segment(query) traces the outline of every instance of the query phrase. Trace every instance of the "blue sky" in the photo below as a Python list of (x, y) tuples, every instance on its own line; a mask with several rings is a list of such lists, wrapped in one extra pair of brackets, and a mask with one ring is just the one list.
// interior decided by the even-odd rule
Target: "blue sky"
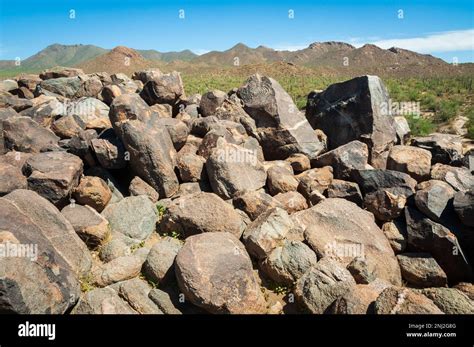
[[(0, 59), (26, 58), (53, 43), (70, 44), (92, 44), (106, 48), (122, 45), (138, 49), (155, 49), (161, 51), (190, 49), (197, 53), (227, 49), (239, 42), (255, 47), (261, 44), (278, 49), (298, 49), (316, 41), (345, 41), (357, 46), (367, 43), (374, 43), (386, 48), (396, 46), (434, 55), (451, 62), (454, 56), (461, 62), (474, 62), (474, 0), (434, 0), (390, 1), (386, 0), (338, 1), (319, 0), (307, 1), (253, 1), (215, 1), (107, 0), (15, 1), (0, 0)], [(294, 10), (294, 18), (289, 18), (289, 10)], [(75, 11), (75, 19), (70, 18), (71, 9)], [(180, 18), (180, 10), (184, 10), (184, 19)]]

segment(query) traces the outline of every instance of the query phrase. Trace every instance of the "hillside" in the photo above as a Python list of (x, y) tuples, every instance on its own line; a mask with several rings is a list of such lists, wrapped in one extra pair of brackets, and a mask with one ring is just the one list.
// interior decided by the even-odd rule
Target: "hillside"
[(87, 73), (98, 72), (104, 71), (110, 73), (117, 73), (122, 72), (128, 74), (141, 69), (145, 69), (154, 65), (152, 61), (146, 59), (136, 51), (130, 48), (122, 46), (119, 46), (104, 54), (77, 65), (76, 66), (82, 69)]
[(154, 50), (137, 50), (137, 52), (141, 54), (144, 58), (150, 60), (154, 60), (166, 62), (177, 61), (189, 61), (198, 56), (190, 50), (185, 50), (177, 52), (172, 51), (170, 52), (161, 52)]
[(93, 45), (66, 45), (54, 44), (47, 47), (36, 54), (26, 59), (22, 62), (22, 66), (27, 69), (44, 69), (56, 66), (73, 66), (98, 56), (107, 52), (107, 50)]

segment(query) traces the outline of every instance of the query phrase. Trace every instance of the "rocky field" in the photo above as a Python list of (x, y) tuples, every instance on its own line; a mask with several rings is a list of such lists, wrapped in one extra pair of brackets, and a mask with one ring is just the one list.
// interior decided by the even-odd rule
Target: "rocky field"
[(301, 112), (287, 92), (272, 78), (254, 73), (244, 84), (229, 91), (210, 90), (203, 94), (186, 95), (179, 72), (163, 73), (156, 69), (145, 69), (132, 74), (85, 73), (78, 68), (54, 68), (37, 75), (24, 75), (0, 82), (0, 313), (97, 314), (109, 313), (154, 314), (228, 313), (437, 314), (474, 314), (474, 150), (466, 147), (460, 136), (434, 133), (423, 137), (412, 137), (406, 119), (392, 110), (390, 98), (382, 80), (376, 76), (361, 76), (308, 94), (305, 110)]

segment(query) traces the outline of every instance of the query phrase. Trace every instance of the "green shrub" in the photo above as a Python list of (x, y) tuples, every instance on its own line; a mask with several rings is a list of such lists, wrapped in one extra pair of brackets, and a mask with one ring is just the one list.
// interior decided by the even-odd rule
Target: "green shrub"
[(407, 115), (406, 118), (410, 127), (412, 136), (425, 136), (435, 131), (436, 126), (432, 122), (430, 119), (423, 118), (419, 116), (415, 115)]
[(446, 122), (450, 120), (456, 116), (458, 108), (459, 108), (459, 103), (454, 100), (442, 100), (439, 104), (435, 113), (436, 121), (441, 122)]

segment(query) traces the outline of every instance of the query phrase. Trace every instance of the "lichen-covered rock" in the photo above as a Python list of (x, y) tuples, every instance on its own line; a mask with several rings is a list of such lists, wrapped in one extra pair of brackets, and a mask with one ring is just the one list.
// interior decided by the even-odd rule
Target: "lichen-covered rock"
[(306, 210), (298, 212), (292, 215), (295, 224), (303, 228), (305, 239), (319, 257), (333, 257), (346, 267), (355, 257), (363, 256), (366, 260), (369, 270), (377, 277), (396, 285), (401, 284), (401, 279), (399, 266), (388, 241), (380, 229), (375, 223), (372, 214), (362, 209), (353, 203), (343, 199), (332, 198), (325, 200)]
[(244, 247), (236, 237), (226, 232), (219, 233), (206, 233), (189, 237), (179, 252), (176, 258), (176, 274), (179, 286), (186, 298), (196, 305), (212, 313), (265, 313), (265, 302), (252, 267), (251, 261)]
[(427, 253), (404, 253), (402, 254), (396, 255), (400, 265), (402, 276), (402, 278), (412, 286), (420, 288), (431, 287), (442, 287), (447, 285), (447, 279), (446, 274), (431, 255)]
[(314, 314), (323, 314), (337, 298), (347, 293), (356, 283), (348, 270), (344, 268), (341, 264), (334, 260), (327, 258), (322, 258), (316, 265), (312, 267), (297, 281), (295, 291), (296, 297), (305, 309)]
[(87, 205), (93, 208), (98, 212), (102, 212), (107, 205), (111, 199), (112, 193), (105, 181), (98, 177), (94, 176), (85, 176), (81, 178), (78, 186), (74, 189), (73, 196), (79, 204)]
[(432, 154), (427, 150), (411, 146), (397, 145), (392, 147), (388, 155), (387, 162), (387, 169), (403, 172), (408, 174), (419, 182), (430, 178), (431, 162)]
[(213, 150), (206, 163), (206, 167), (210, 183), (214, 192), (224, 199), (232, 198), (247, 191), (257, 190), (261, 188), (265, 185), (267, 176), (265, 171), (255, 152), (237, 145), (225, 143)]
[(285, 285), (291, 285), (301, 277), (306, 271), (317, 263), (317, 258), (315, 253), (306, 245), (300, 241), (293, 241), (285, 240), (282, 245), (275, 248), (271, 251), (266, 259), (262, 263), (262, 271), (270, 278), (277, 283)]
[(57, 206), (65, 206), (74, 188), (78, 185), (80, 177), (83, 171), (83, 163), (81, 159), (75, 155), (64, 152), (46, 152), (34, 155), (27, 160), (23, 168), (23, 172), (27, 177), (28, 185), (28, 189), (35, 191), (42, 196)]
[(374, 309), (376, 314), (444, 314), (432, 301), (422, 294), (408, 288), (396, 287), (389, 287), (382, 291), (382, 292), (375, 301)]
[(177, 255), (182, 246), (182, 242), (176, 239), (170, 237), (166, 237), (153, 245), (147, 257), (142, 270), (147, 278), (155, 283), (162, 283), (164, 280), (174, 276), (174, 262)]
[(157, 219), (157, 211), (155, 205), (146, 196), (140, 195), (142, 196), (133, 196), (125, 198), (116, 203), (108, 205), (102, 212), (102, 214), (109, 222), (112, 232), (118, 232), (131, 238), (139, 240), (144, 240), (155, 230)]
[(293, 154), (298, 153), (302, 153), (312, 159), (322, 152), (325, 148), (303, 115), (298, 109), (291, 98), (278, 82), (271, 78), (257, 74), (249, 77), (245, 84), (239, 88), (237, 93), (244, 105), (244, 109), (255, 121), (261, 142), (265, 155), (268, 159), (284, 159)]

